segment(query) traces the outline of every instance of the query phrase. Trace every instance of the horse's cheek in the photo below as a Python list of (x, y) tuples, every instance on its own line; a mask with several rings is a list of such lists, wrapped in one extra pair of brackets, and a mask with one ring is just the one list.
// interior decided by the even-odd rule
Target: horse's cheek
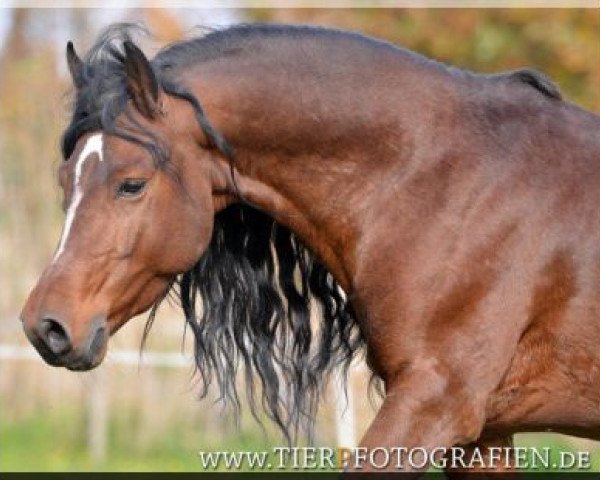
[(154, 217), (166, 219), (163, 225), (155, 226), (160, 232), (150, 249), (150, 257), (156, 271), (161, 274), (176, 274), (184, 272), (192, 268), (207, 248), (212, 234), (213, 223), (212, 212), (204, 212), (200, 214), (196, 209), (191, 216), (192, 207), (186, 207), (180, 209), (177, 215), (173, 212), (168, 216)]

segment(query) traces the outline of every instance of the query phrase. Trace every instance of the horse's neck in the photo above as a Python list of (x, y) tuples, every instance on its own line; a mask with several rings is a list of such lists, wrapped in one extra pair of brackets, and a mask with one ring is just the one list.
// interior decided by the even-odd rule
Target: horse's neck
[[(360, 63), (351, 67), (352, 72), (338, 72), (336, 63), (330, 69), (322, 59), (311, 64), (312, 74), (303, 69), (293, 72), (290, 63), (254, 66), (246, 63), (229, 68), (218, 65), (199, 69), (195, 76), (195, 92), (205, 107), (208, 117), (236, 149), (235, 165), (238, 171), (238, 186), (246, 198), (292, 230), (324, 263), (345, 288), (351, 287), (357, 257), (356, 253), (366, 221), (375, 214), (369, 207), (369, 198), (383, 182), (388, 182), (401, 163), (407, 145), (416, 143), (405, 126), (414, 122), (414, 112), (410, 118), (401, 118), (415, 109), (415, 94), (411, 89), (426, 88), (423, 81), (415, 82), (414, 77), (420, 74), (403, 66), (403, 80), (390, 81), (396, 66), (384, 67), (379, 57), (370, 68)], [(420, 111), (420, 117), (433, 114)]]
[[(202, 77), (196, 90), (210, 120), (234, 146), (237, 185), (246, 199), (268, 213), (296, 234), (325, 264), (338, 281), (346, 288), (351, 287), (358, 239), (363, 221), (361, 208), (372, 190), (382, 159), (373, 135), (378, 128), (375, 124), (368, 126), (358, 112), (349, 113), (348, 109), (357, 108), (351, 91), (332, 93), (328, 99), (327, 92), (312, 90), (302, 94), (302, 98), (275, 79), (274, 85), (270, 86), (249, 73), (230, 79), (225, 89), (221, 85), (227, 81), (223, 78), (209, 86), (209, 75)], [(343, 95), (348, 95), (347, 101), (341, 102)], [(380, 115), (377, 120), (385, 121)]]

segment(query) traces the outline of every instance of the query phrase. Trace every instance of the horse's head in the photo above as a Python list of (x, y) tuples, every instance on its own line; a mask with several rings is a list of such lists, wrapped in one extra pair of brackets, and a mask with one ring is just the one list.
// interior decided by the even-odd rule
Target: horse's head
[[(108, 337), (135, 315), (148, 309), (165, 295), (177, 274), (190, 269), (208, 246), (212, 233), (214, 217), (213, 191), (214, 167), (209, 150), (201, 145), (207, 141), (180, 133), (186, 123), (193, 122), (193, 113), (181, 114), (183, 102), (163, 93), (150, 64), (141, 51), (131, 43), (125, 43), (125, 51), (120, 60), (123, 91), (127, 92), (121, 112), (116, 115), (114, 125), (131, 136), (108, 131), (100, 124), (77, 137), (59, 170), (59, 181), (64, 194), (66, 217), (61, 239), (53, 259), (30, 294), (21, 316), (26, 335), (48, 363), (73, 369), (91, 369), (101, 362), (106, 351)], [(89, 82), (96, 81), (69, 44), (67, 57), (78, 95), (91, 95)]]

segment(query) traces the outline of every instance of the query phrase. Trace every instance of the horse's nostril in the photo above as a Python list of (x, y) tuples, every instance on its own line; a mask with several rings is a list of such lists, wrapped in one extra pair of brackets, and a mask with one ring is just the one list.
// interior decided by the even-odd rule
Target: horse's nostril
[(44, 342), (53, 354), (57, 356), (62, 356), (69, 352), (72, 348), (70, 339), (66, 328), (57, 320), (50, 318), (44, 318), (41, 322), (40, 328), (41, 332), (41, 336)]

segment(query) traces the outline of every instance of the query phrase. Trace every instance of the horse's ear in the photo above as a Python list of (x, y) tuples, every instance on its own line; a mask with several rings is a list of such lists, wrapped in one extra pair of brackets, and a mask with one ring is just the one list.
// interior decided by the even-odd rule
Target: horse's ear
[(83, 85), (83, 63), (77, 54), (71, 41), (68, 41), (66, 49), (66, 57), (69, 70), (74, 84), (77, 89), (81, 88)]
[(124, 42), (125, 57), (125, 71), (126, 75), (128, 92), (136, 108), (145, 116), (151, 119), (155, 117), (160, 110), (159, 105), (159, 91), (157, 79), (148, 60), (140, 49), (130, 41)]

